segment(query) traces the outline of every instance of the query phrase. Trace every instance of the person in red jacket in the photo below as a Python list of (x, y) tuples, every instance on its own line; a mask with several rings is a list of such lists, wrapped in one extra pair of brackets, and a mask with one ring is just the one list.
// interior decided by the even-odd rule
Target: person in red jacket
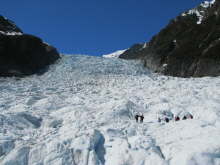
[(179, 121), (180, 119), (179, 115), (178, 117), (177, 115), (175, 118), (175, 121)]

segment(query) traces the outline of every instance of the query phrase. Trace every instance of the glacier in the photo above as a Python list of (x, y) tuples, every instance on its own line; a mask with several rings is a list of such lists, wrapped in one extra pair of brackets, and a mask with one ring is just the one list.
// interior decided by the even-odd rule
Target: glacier
[(119, 50), (115, 52), (108, 54), (102, 55), (102, 57), (109, 58), (119, 58), (120, 55), (124, 53), (127, 49), (123, 49), (125, 50)]
[[(191, 78), (180, 78), (164, 76), (154, 73), (141, 66), (138, 61), (127, 61), (115, 58), (108, 58), (77, 55), (64, 56), (43, 75), (35, 75), (24, 78), (0, 78), (0, 165), (7, 165), (199, 165), (220, 165), (220, 77)], [(162, 110), (176, 115), (181, 112), (190, 112), (195, 117), (191, 120), (171, 121), (167, 123), (157, 121), (158, 115)], [(135, 122), (134, 114), (141, 112), (145, 116), (143, 124)]]

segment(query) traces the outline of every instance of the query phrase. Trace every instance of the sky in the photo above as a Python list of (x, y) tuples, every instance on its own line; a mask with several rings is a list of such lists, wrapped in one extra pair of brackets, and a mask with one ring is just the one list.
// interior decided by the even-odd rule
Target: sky
[(168, 24), (170, 19), (174, 18), (181, 13), (196, 6), (202, 2), (202, 0), (1, 0), (0, 10), (0, 14), (12, 20), (26, 33), (35, 35), (41, 38), (46, 42), (56, 47), (60, 53), (71, 54), (82, 54), (98, 56), (103, 54), (107, 54), (119, 50), (128, 48), (136, 43), (140, 43), (149, 41), (153, 35), (157, 34), (160, 30)]

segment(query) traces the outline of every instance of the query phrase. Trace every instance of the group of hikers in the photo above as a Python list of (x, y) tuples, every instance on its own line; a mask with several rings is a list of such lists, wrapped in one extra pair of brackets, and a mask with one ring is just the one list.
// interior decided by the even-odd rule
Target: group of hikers
[(193, 115), (190, 113), (186, 111), (182, 111), (175, 115), (175, 118), (174, 115), (172, 112), (168, 111), (163, 111), (159, 114), (161, 115), (158, 117), (158, 122), (162, 122), (163, 121), (167, 123), (170, 123), (168, 122), (172, 120), (176, 121), (180, 121), (182, 118), (182, 120), (193, 119)]
[[(172, 120), (174, 119), (174, 121), (180, 121), (182, 118), (182, 120), (193, 119), (193, 115), (188, 112), (181, 112), (174, 117), (173, 113), (172, 113), (168, 111), (163, 111), (159, 114), (158, 121), (159, 122), (164, 122), (168, 123)], [(137, 123), (139, 123), (137, 122), (143, 123), (144, 117), (145, 116), (141, 113), (137, 114), (134, 116)]]
[(139, 121), (139, 117), (140, 119), (140, 123), (143, 123), (144, 117), (144, 115), (142, 114), (136, 114), (135, 117), (136, 122), (138, 123)]
[[(173, 120), (171, 119), (167, 117), (166, 117), (163, 119), (162, 120), (159, 116), (158, 121), (158, 122), (162, 122), (163, 120), (167, 123), (169, 123), (170, 120)], [(191, 114), (188, 116), (184, 116), (183, 115), (182, 120), (193, 119), (193, 116)], [(174, 119), (175, 121), (179, 121), (181, 118), (178, 116), (177, 115)]]

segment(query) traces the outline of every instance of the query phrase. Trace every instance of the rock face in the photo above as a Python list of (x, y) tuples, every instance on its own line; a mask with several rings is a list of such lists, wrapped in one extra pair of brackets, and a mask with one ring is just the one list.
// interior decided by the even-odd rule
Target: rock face
[(130, 59), (141, 59), (145, 66), (156, 72), (162, 73), (162, 74), (180, 77), (192, 77), (215, 76), (220, 76), (220, 1), (214, 1), (209, 2), (205, 2), (200, 5), (196, 8), (184, 13), (183, 13), (176, 18), (170, 21), (170, 23), (156, 35), (153, 37), (149, 43), (137, 44), (132, 47), (123, 53), (119, 58)]
[(42, 72), (46, 70), (47, 67), (61, 57), (55, 48), (45, 43), (39, 38), (31, 35), (25, 34), (11, 21), (1, 16), (0, 17), (0, 76), (24, 76)]

